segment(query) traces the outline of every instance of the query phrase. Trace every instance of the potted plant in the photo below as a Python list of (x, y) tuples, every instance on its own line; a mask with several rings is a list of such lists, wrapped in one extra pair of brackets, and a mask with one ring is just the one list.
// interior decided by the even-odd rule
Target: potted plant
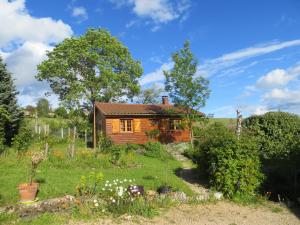
[(44, 159), (44, 155), (42, 152), (38, 152), (38, 153), (33, 154), (31, 158), (31, 163), (29, 179), (29, 183), (23, 183), (18, 186), (20, 197), (20, 201), (23, 202), (27, 202), (34, 201), (35, 198), (37, 194), (39, 184), (37, 182), (33, 182), (33, 179), (36, 173), (36, 170), (38, 166)]

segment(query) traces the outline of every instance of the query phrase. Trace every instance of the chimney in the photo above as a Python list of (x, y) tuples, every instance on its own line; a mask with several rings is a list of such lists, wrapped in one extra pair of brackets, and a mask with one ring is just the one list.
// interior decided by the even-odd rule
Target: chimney
[(169, 103), (168, 96), (162, 96), (162, 104), (165, 105), (169, 105)]

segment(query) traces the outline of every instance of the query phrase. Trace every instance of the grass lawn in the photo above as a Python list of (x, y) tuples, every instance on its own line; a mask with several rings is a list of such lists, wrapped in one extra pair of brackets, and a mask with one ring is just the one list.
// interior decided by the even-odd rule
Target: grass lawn
[[(38, 199), (46, 199), (61, 196), (68, 194), (74, 195), (76, 191), (76, 187), (82, 175), (87, 175), (92, 171), (97, 172), (101, 171), (104, 175), (104, 180), (120, 178), (135, 179), (137, 184), (144, 185), (146, 189), (156, 189), (165, 182), (176, 189), (182, 190), (191, 196), (192, 191), (183, 183), (181, 179), (176, 176), (174, 171), (181, 166), (179, 162), (171, 158), (166, 162), (156, 158), (147, 157), (136, 153), (132, 153), (129, 160), (134, 161), (134, 166), (121, 168), (113, 165), (109, 162), (107, 155), (98, 155), (90, 154), (90, 150), (84, 150), (83, 146), (78, 146), (77, 156), (73, 159), (66, 157), (65, 154), (66, 144), (60, 144), (52, 147), (52, 155), (38, 167), (36, 178), (43, 182), (40, 187), (40, 191), (38, 195)], [(4, 205), (12, 203), (17, 203), (19, 198), (18, 194), (17, 185), (23, 182), (28, 182), (28, 170), (30, 162), (30, 156), (18, 156), (11, 148), (6, 155), (0, 155), (0, 205)]]

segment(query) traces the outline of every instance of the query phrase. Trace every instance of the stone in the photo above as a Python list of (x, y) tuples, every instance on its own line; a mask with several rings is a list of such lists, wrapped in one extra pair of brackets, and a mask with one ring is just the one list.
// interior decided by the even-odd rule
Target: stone
[(223, 196), (224, 195), (220, 192), (216, 192), (215, 191), (214, 196), (216, 200), (221, 200)]
[(186, 194), (183, 192), (172, 192), (168, 195), (175, 201), (183, 202), (187, 202), (188, 198)]

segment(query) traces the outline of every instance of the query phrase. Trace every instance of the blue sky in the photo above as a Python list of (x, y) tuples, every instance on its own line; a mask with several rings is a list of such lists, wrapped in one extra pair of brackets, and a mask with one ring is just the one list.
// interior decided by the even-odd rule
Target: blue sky
[[(182, 47), (184, 40), (190, 40), (192, 50), (199, 60), (198, 74), (205, 76), (210, 80), (210, 86), (212, 93), (203, 112), (212, 113), (217, 117), (233, 117), (238, 107), (245, 116), (253, 114), (261, 114), (268, 111), (277, 110), (287, 111), (300, 114), (300, 1), (296, 0), (193, 0), (57, 0), (50, 1), (30, 0), (0, 0), (0, 53), (16, 79), (17, 88), (20, 92), (19, 101), (21, 105), (33, 104), (49, 90), (48, 84), (37, 82), (34, 78), (36, 67), (45, 57), (45, 52), (67, 37), (81, 35), (89, 28), (101, 27), (106, 28), (129, 48), (134, 58), (140, 60), (144, 69), (144, 73), (140, 82), (143, 87), (162, 86), (164, 82), (162, 71), (170, 69), (172, 65), (170, 58), (172, 53)], [(53, 106), (57, 105), (57, 98), (53, 95), (49, 98)]]

